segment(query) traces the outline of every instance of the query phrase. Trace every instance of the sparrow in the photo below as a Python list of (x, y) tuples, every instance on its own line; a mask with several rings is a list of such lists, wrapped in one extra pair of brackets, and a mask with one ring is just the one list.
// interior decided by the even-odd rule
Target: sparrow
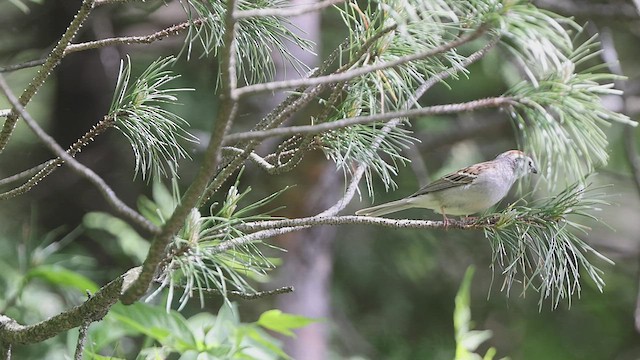
[(475, 164), (449, 174), (424, 186), (414, 194), (402, 199), (359, 210), (355, 215), (376, 216), (388, 214), (411, 208), (427, 208), (443, 215), (446, 224), (448, 220), (446, 215), (467, 216), (480, 212), (489, 208), (497, 203), (506, 196), (516, 180), (530, 173), (538, 174), (538, 171), (533, 160), (520, 150), (509, 150), (499, 155), (493, 160)]

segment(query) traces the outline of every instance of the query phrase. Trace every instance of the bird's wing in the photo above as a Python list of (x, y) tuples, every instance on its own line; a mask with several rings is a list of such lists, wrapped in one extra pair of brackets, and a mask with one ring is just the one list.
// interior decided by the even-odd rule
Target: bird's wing
[(446, 175), (439, 179), (426, 185), (409, 197), (413, 197), (439, 191), (446, 189), (457, 187), (469, 184), (478, 176), (478, 172), (482, 170), (482, 168), (486, 166), (486, 163), (479, 163)]

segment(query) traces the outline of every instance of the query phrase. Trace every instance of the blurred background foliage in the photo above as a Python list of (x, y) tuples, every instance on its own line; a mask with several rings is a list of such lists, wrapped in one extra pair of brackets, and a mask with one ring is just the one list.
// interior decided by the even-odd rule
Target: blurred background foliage
[[(492, 336), (477, 349), (480, 355), (495, 347), (498, 358), (527, 359), (640, 359), (639, 331), (635, 322), (637, 308), (640, 254), (640, 195), (632, 179), (624, 137), (633, 130), (634, 147), (640, 140), (636, 131), (618, 124), (606, 129), (611, 160), (594, 179), (597, 184), (611, 184), (608, 201), (614, 204), (598, 214), (609, 227), (597, 222), (583, 239), (615, 262), (615, 266), (600, 263), (607, 284), (602, 294), (587, 279), (579, 299), (552, 311), (547, 305), (539, 312), (537, 295), (521, 297), (516, 288), (508, 297), (500, 290), (502, 278), (491, 270), (491, 249), (481, 231), (402, 230), (350, 225), (331, 230), (328, 286), (331, 308), (323, 322), (329, 331), (331, 358), (412, 359), (454, 359), (456, 348), (453, 318), (456, 294), (469, 265), (475, 265), (475, 276), (469, 293), (474, 328), (491, 330)], [(0, 293), (0, 309), (24, 323), (34, 323), (83, 300), (85, 289), (94, 289), (139, 263), (147, 245), (135, 232), (98, 213), (109, 210), (93, 188), (69, 171), (57, 171), (31, 192), (0, 204)], [(181, 36), (144, 46), (129, 46), (81, 52), (65, 58), (52, 79), (46, 83), (28, 109), (65, 148), (108, 112), (121, 58), (130, 54), (133, 74), (138, 74), (160, 56), (174, 53), (184, 46)], [(516, 146), (508, 115), (494, 110), (414, 120), (413, 135), (421, 141), (404, 154), (413, 161), (399, 170), (397, 191), (376, 193), (376, 202), (390, 201), (412, 193), (429, 179), (471, 163), (487, 159)], [(626, 104), (606, 98), (607, 107), (636, 119), (640, 108), (640, 46), (640, 14), (631, 1), (599, 1), (562, 0), (534, 2), (587, 25), (588, 31), (609, 34), (608, 46), (616, 46), (625, 80)], [(79, 1), (25, 1), (13, 0), (0, 3), (0, 60), (2, 65), (40, 58), (45, 54), (76, 11)], [(252, 186), (251, 196), (260, 199), (291, 184), (298, 184), (274, 201), (273, 207), (288, 205), (277, 213), (287, 216), (311, 215), (317, 200), (340, 187), (341, 176), (320, 152), (310, 154), (296, 170), (285, 175), (268, 176), (250, 164), (241, 180), (241, 187)], [(79, 36), (81, 40), (133, 34), (147, 34), (184, 20), (184, 12), (176, 2), (147, 2), (97, 8)], [(136, 204), (139, 192), (157, 201), (158, 193), (140, 177), (133, 179), (133, 159), (128, 142), (120, 135), (110, 131), (80, 153), (78, 159), (98, 172), (130, 204)], [(182, 76), (175, 86), (196, 88), (180, 96), (181, 105), (170, 108), (189, 122), (196, 137), (209, 131), (217, 100), (212, 89), (217, 77), (217, 63), (211, 58), (194, 56), (188, 61), (182, 55), (174, 67)], [(423, 104), (453, 103), (502, 94), (511, 84), (511, 73), (496, 50), (470, 68), (470, 76), (433, 89)], [(230, 317), (238, 330), (240, 322), (253, 323), (267, 310), (288, 303), (284, 294), (280, 299), (238, 300), (235, 315), (220, 310), (222, 298), (206, 299), (205, 310), (217, 315), (200, 314), (199, 302), (194, 301), (179, 315), (166, 315), (181, 324), (214, 324), (219, 317)], [(51, 157), (21, 123), (0, 161), (0, 179)], [(62, 335), (39, 345), (15, 351), (17, 358), (60, 359), (74, 347), (73, 335)], [(316, 38), (324, 56), (346, 36), (335, 11), (324, 12)], [(184, 144), (195, 161), (182, 160), (179, 181), (182, 188), (192, 179), (203, 149), (202, 145)], [(282, 272), (292, 271), (290, 267), (304, 240), (288, 234), (272, 241), (289, 250)], [(244, 130), (265, 110), (259, 100), (243, 105), (237, 127)], [(24, 87), (36, 70), (26, 69), (6, 74), (7, 79), (16, 90)], [(120, 330), (113, 335), (136, 334), (134, 323), (119, 327), (106, 321), (91, 327), (94, 334), (107, 333), (106, 326)], [(135, 336), (131, 342), (120, 344), (115, 355), (121, 356), (145, 345)], [(409, 210), (402, 217), (422, 219), (438, 216), (421, 210)], [(269, 284), (288, 285), (286, 273)], [(247, 324), (246, 334), (264, 329)], [(353, 211), (369, 204), (356, 202), (349, 208)]]

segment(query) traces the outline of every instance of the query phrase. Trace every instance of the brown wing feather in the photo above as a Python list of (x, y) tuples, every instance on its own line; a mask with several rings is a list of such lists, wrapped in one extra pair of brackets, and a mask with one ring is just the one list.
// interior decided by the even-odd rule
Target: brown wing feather
[(411, 197), (422, 195), (429, 193), (440, 191), (446, 189), (466, 185), (471, 183), (476, 176), (471, 172), (465, 172), (466, 169), (457, 172), (446, 175), (445, 176), (426, 185), (410, 196)]

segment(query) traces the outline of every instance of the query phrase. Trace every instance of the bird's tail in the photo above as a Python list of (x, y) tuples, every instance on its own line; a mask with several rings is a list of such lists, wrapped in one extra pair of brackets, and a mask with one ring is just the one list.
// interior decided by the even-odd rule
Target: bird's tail
[(414, 205), (410, 204), (406, 199), (398, 200), (359, 210), (355, 212), (356, 215), (373, 216), (378, 216), (396, 212), (414, 207)]

